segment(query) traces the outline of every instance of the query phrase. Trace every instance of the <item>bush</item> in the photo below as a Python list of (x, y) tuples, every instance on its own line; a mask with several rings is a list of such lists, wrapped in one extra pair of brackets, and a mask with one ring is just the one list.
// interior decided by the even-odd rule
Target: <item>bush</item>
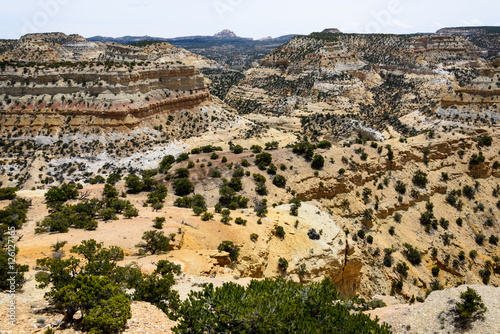
[(410, 269), (406, 262), (399, 262), (396, 266), (396, 271), (404, 277), (406, 278), (408, 275), (408, 270)]
[(418, 170), (414, 175), (412, 179), (412, 181), (416, 186), (421, 188), (425, 188), (428, 182), (427, 178), (427, 174), (423, 172), (420, 170)]
[(235, 220), (235, 224), (240, 225), (246, 226), (247, 220), (242, 219), (244, 218), (238, 217)]
[(16, 191), (19, 189), (15, 188), (0, 188), (0, 200), (12, 200), (16, 198)]
[(479, 152), (479, 154), (473, 154), (470, 159), (469, 163), (471, 166), (483, 163), (485, 160), (485, 158), (482, 152)]
[(268, 195), (268, 190), (266, 184), (264, 183), (258, 182), (260, 183), (256, 183), (256, 187), (255, 190), (257, 194), (261, 196), (265, 196)]
[(403, 253), (405, 253), (404, 254), (408, 260), (408, 261), (414, 265), (419, 265), (421, 262), (422, 254), (415, 248), (411, 245), (407, 243), (406, 243), (402, 245), (406, 248)]
[(189, 154), (187, 153), (184, 153), (180, 154), (176, 160), (176, 162), (181, 162), (189, 159)]
[(219, 253), (224, 251), (229, 253), (229, 258), (230, 256), (231, 261), (236, 262), (238, 259), (240, 248), (230, 241), (224, 241), (219, 244), (218, 249)]
[(396, 191), (402, 195), (404, 195), (406, 192), (406, 184), (401, 181), (398, 180), (396, 183), (395, 188)]
[(193, 196), (192, 203), (192, 207), (194, 214), (198, 216), (207, 211), (207, 209), (205, 199), (202, 195), (198, 194), (197, 194)]
[(275, 226), (274, 233), (275, 235), (281, 239), (283, 239), (285, 236), (285, 231), (283, 227), (281, 226)]
[(217, 170), (213, 170), (210, 172), (210, 176), (213, 178), (220, 178), (222, 174), (221, 173), (221, 172)]
[(239, 154), (243, 153), (244, 150), (242, 146), (238, 145), (235, 145), (232, 149), (233, 153), (235, 154)]
[(469, 199), (469, 200), (473, 200), (475, 197), (476, 190), (471, 186), (467, 185), (463, 187), (462, 191), (463, 195)]
[(471, 250), (469, 253), (469, 257), (473, 260), (477, 257), (477, 251), (475, 250)]
[(269, 142), (265, 143), (265, 149), (268, 150), (274, 150), (278, 149), (279, 145), (279, 142), (277, 141), (271, 141), (273, 142)]
[(254, 233), (253, 232), (250, 236), (251, 241), (256, 242), (258, 240), (259, 236), (258, 234)]
[(278, 269), (281, 271), (286, 273), (286, 272), (288, 268), (288, 262), (285, 258), (281, 258), (281, 256), (278, 261)]
[(125, 177), (125, 185), (129, 192), (133, 194), (136, 194), (141, 192), (144, 186), (144, 185), (140, 178), (136, 175), (132, 173)]
[(273, 164), (271, 163), (267, 169), (267, 173), (270, 175), (276, 175), (277, 171), (277, 167)]
[(284, 176), (280, 175), (276, 175), (273, 179), (272, 183), (276, 186), (280, 188), (285, 188), (286, 184), (286, 178)]
[(460, 295), (460, 300), (455, 304), (455, 308), (456, 320), (460, 325), (465, 325), (469, 322), (473, 320), (487, 311), (487, 309), (484, 304), (480, 295), (472, 288), (468, 287), (467, 290)]
[(476, 234), (475, 237), (475, 242), (479, 245), (483, 245), (485, 238), (486, 237), (482, 234)]
[(201, 217), (201, 220), (204, 221), (208, 221), (214, 218), (214, 215), (213, 214), (208, 212), (204, 212)]
[(89, 180), (88, 183), (92, 185), (98, 184), (102, 184), (106, 181), (103, 176), (99, 175), (97, 175)]
[(75, 184), (63, 184), (59, 187), (52, 187), (46, 192), (44, 196), (48, 207), (52, 209), (56, 209), (69, 200), (76, 199), (79, 195), (79, 191), (80, 187)]
[(174, 156), (172, 155), (168, 155), (164, 157), (160, 163), (160, 171), (164, 173), (166, 173), (172, 166), (172, 164), (174, 164), (176, 160)]
[(145, 231), (142, 237), (143, 241), (135, 246), (140, 249), (144, 252), (149, 252), (153, 255), (162, 252), (168, 252), (169, 248), (169, 238), (166, 237), (162, 231)]
[(188, 195), (194, 191), (194, 186), (188, 178), (178, 178), (180, 179), (175, 179), (173, 182), (174, 191), (176, 196), (184, 196)]
[(165, 217), (157, 217), (153, 220), (154, 224), (153, 227), (157, 229), (162, 229), (165, 222)]
[(296, 197), (290, 200), (290, 204), (292, 204), (291, 208), (290, 209), (290, 215), (294, 216), (298, 216), (299, 212), (299, 208), (301, 207), (302, 203), (300, 199)]
[(192, 292), (181, 306), (179, 312), (178, 326), (173, 329), (177, 333), (285, 333), (307, 333), (314, 334), (336, 332), (340, 332), (348, 334), (361, 333), (383, 334), (390, 333), (390, 328), (387, 324), (379, 325), (377, 320), (371, 320), (369, 316), (361, 313), (351, 313), (351, 308), (344, 303), (340, 302), (340, 295), (330, 280), (326, 279), (319, 283), (304, 285), (279, 278), (275, 280), (267, 279), (260, 281), (253, 281), (246, 287), (233, 283), (226, 283), (221, 287), (215, 288), (212, 284), (205, 286), (202, 292)]
[(487, 146), (489, 146), (488, 147), (492, 145), (493, 139), (492, 137), (487, 135), (482, 135), (478, 140), (478, 144), (480, 147)]
[(232, 177), (227, 186), (231, 188), (236, 192), (238, 192), (242, 190), (243, 188), (242, 181), (240, 177)]
[(257, 154), (262, 152), (262, 147), (258, 145), (252, 145), (250, 149), (251, 149), (254, 154)]
[(323, 156), (321, 155), (315, 155), (311, 163), (311, 168), (318, 170), (322, 169), (324, 166), (325, 160)]
[(154, 272), (156, 274), (166, 275), (171, 273), (174, 274), (180, 275), (181, 273), (181, 265), (177, 265), (167, 260), (159, 260), (157, 266), (157, 267)]
[(440, 269), (438, 268), (440, 267), (434, 266), (436, 267), (432, 267), (431, 271), (433, 276), (436, 277), (438, 277)]
[[(124, 266), (117, 266), (117, 262), (123, 259), (124, 255), (123, 250), (115, 246), (104, 248), (102, 243), (98, 243), (94, 240), (87, 240), (76, 246), (72, 247), (71, 253), (79, 254), (78, 258), (72, 256), (68, 259), (54, 258), (37, 259), (37, 266), (44, 268), (35, 277), (41, 289), (51, 287), (45, 296), (55, 311), (64, 314), (63, 325), (74, 323), (74, 325), (92, 333), (113, 333), (123, 330), (127, 321), (131, 317), (129, 299), (151, 302), (165, 311), (177, 308), (179, 299), (177, 291), (170, 289), (175, 282), (171, 273), (167, 274), (159, 280), (153, 280), (156, 274), (148, 275), (142, 274), (140, 269), (135, 263)], [(76, 312), (81, 312), (82, 317), (78, 319), (73, 319)], [(144, 293), (144, 287), (148, 287), (150, 294)], [(131, 295), (126, 295), (126, 290), (133, 291)]]
[(272, 163), (272, 156), (270, 153), (264, 152), (263, 153), (257, 154), (255, 158), (255, 163), (261, 170), (264, 169)]

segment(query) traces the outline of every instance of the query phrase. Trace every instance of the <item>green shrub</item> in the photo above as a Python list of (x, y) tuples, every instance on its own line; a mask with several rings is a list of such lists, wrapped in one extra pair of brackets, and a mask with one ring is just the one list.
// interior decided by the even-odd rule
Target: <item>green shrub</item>
[(265, 143), (265, 149), (268, 150), (274, 150), (278, 149), (279, 145), (279, 142), (277, 141), (271, 141), (273, 142), (269, 142)]
[(274, 233), (275, 235), (281, 239), (283, 239), (284, 238), (286, 233), (285, 232), (284, 228), (283, 227), (278, 225), (279, 226), (275, 226)]
[(157, 229), (162, 229), (165, 222), (165, 217), (157, 217), (153, 220), (154, 224), (153, 227)]
[(311, 163), (311, 168), (314, 169), (319, 170), (323, 168), (324, 166), (325, 160), (323, 156), (321, 155), (315, 155)]
[(396, 191), (402, 195), (404, 195), (406, 192), (406, 184), (401, 181), (398, 180), (396, 183), (395, 188)]
[(176, 162), (181, 162), (189, 159), (189, 154), (187, 153), (181, 153), (176, 160)]
[(92, 185), (98, 184), (102, 184), (106, 181), (104, 177), (100, 175), (97, 175), (89, 180), (88, 183)]
[(171, 262), (167, 260), (159, 260), (157, 266), (157, 267), (154, 272), (155, 274), (166, 275), (171, 273), (179, 275), (181, 274), (181, 266)]
[(408, 270), (410, 269), (406, 262), (399, 262), (396, 266), (396, 271), (404, 277), (406, 278), (408, 275)]
[(492, 145), (493, 139), (491, 136), (487, 135), (482, 135), (478, 140), (478, 144), (480, 147), (487, 146), (489, 146), (488, 147)]
[(230, 241), (224, 241), (219, 244), (218, 249), (219, 253), (224, 251), (229, 253), (229, 258), (230, 256), (231, 261), (236, 262), (238, 259), (240, 248), (232, 242)]
[(285, 188), (286, 184), (286, 178), (284, 176), (280, 175), (276, 175), (273, 179), (272, 183), (276, 186), (280, 188)]
[(412, 181), (416, 186), (421, 188), (425, 188), (428, 182), (427, 178), (427, 174), (420, 170), (418, 170), (414, 175), (412, 179)]
[(263, 153), (257, 154), (255, 158), (255, 164), (262, 170), (266, 169), (272, 162), (272, 156), (270, 153), (264, 152)]
[(197, 194), (193, 196), (192, 203), (192, 207), (194, 214), (198, 216), (207, 211), (207, 207), (206, 204), (205, 199), (202, 195), (198, 194)]
[(254, 233), (253, 232), (250, 236), (251, 241), (256, 242), (258, 240), (259, 236), (258, 234)]
[(242, 181), (240, 177), (232, 177), (230, 181), (228, 182), (227, 186), (231, 188), (236, 192), (238, 192), (242, 190), (243, 188)]
[(238, 217), (235, 220), (235, 224), (240, 225), (246, 226), (247, 220), (242, 219), (244, 218)]
[(244, 150), (242, 146), (238, 145), (236, 145), (230, 150), (232, 150), (234, 154), (239, 154), (243, 153)]
[[(56, 258), (37, 259), (37, 265), (43, 269), (35, 277), (39, 288), (43, 289), (51, 286), (45, 296), (55, 311), (64, 314), (63, 325), (72, 324), (92, 333), (114, 333), (123, 330), (127, 321), (131, 317), (129, 299), (151, 302), (166, 312), (177, 308), (179, 300), (178, 293), (171, 288), (175, 283), (172, 272), (159, 279), (156, 272), (150, 275), (142, 274), (140, 268), (135, 264), (117, 266), (117, 262), (124, 259), (124, 251), (115, 246), (104, 248), (102, 243), (98, 243), (94, 240), (85, 240), (80, 245), (72, 247), (71, 253), (79, 254), (78, 258), (72, 256), (66, 259)], [(82, 317), (78, 319), (73, 319), (76, 312), (81, 312)], [(163, 265), (156, 270), (166, 271)], [(126, 290), (133, 291), (131, 295), (126, 295)]]
[(438, 268), (440, 267), (435, 266), (433, 267), (432, 267), (431, 271), (433, 276), (436, 277), (438, 277), (440, 269)]
[(226, 283), (221, 287), (216, 288), (211, 284), (205, 286), (202, 292), (191, 292), (189, 296), (179, 309), (178, 325), (174, 329), (175, 333), (303, 333), (313, 334), (339, 332), (348, 334), (361, 333), (370, 333), (375, 334), (390, 333), (390, 328), (387, 324), (379, 325), (377, 320), (371, 320), (369, 316), (361, 313), (351, 313), (351, 309), (344, 303), (340, 302), (340, 295), (330, 280), (326, 279), (322, 282), (304, 285), (285, 280), (280, 278), (275, 280), (267, 279), (260, 281), (253, 281), (246, 287), (233, 283)]
[(288, 261), (284, 258), (280, 257), (278, 261), (278, 269), (281, 271), (286, 273), (286, 272), (288, 268)]
[(115, 173), (111, 173), (106, 180), (106, 183), (113, 185), (114, 185), (121, 180), (122, 177), (121, 174)]
[(421, 262), (422, 254), (415, 248), (411, 245), (407, 243), (404, 243), (403, 246), (405, 247), (404, 254), (408, 260), (408, 261), (414, 265), (419, 265)]
[(144, 186), (143, 182), (141, 180), (137, 175), (133, 174), (129, 174), (129, 175), (125, 177), (125, 185), (129, 192), (133, 194), (136, 194), (141, 192)]
[(176, 196), (184, 196), (188, 195), (194, 191), (194, 186), (188, 178), (178, 178), (180, 179), (175, 179), (173, 182), (174, 191)]
[(201, 217), (201, 220), (204, 221), (208, 221), (214, 218), (214, 215), (213, 214), (208, 212), (204, 212)]
[(46, 202), (48, 208), (57, 210), (64, 203), (69, 200), (76, 199), (79, 195), (79, 189), (81, 189), (81, 186), (74, 184), (63, 184), (59, 187), (51, 187), (44, 195)]
[(169, 238), (165, 236), (162, 231), (145, 231), (142, 237), (143, 242), (136, 245), (136, 247), (141, 249), (141, 251), (145, 252), (149, 252), (153, 255), (162, 252), (167, 252), (169, 249)]
[(477, 257), (477, 251), (475, 250), (471, 250), (469, 253), (469, 257), (473, 260)]
[(262, 147), (258, 145), (252, 145), (250, 149), (251, 149), (254, 154), (257, 154), (262, 152)]
[(461, 325), (465, 325), (487, 311), (487, 309), (484, 304), (480, 295), (472, 288), (468, 287), (466, 291), (460, 294), (460, 301), (457, 301), (455, 305), (455, 312), (456, 316), (455, 320)]

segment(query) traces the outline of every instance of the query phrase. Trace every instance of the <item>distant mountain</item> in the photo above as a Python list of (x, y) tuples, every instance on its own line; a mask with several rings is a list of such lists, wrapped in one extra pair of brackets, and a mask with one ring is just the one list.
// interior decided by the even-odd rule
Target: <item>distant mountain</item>
[(169, 42), (175, 45), (181, 43), (185, 44), (200, 43), (222, 43), (239, 41), (244, 42), (264, 43), (285, 42), (294, 36), (298, 36), (294, 34), (282, 36), (276, 38), (268, 37), (257, 40), (250, 38), (240, 37), (230, 30), (226, 29), (212, 36), (205, 36), (201, 35), (170, 38), (155, 37), (146, 35), (144, 36), (129, 36), (117, 37), (95, 36), (86, 39), (90, 41), (106, 43), (109, 42), (114, 42), (124, 44), (129, 44), (148, 40), (149, 41)]
[(285, 43), (297, 35), (293, 34), (282, 36), (275, 38), (267, 37), (259, 40), (255, 40), (251, 38), (240, 37), (230, 30), (226, 29), (212, 36), (191, 36), (171, 38), (164, 38), (148, 36), (126, 36), (114, 38), (110, 37), (96, 36), (88, 38), (89, 41), (100, 42), (104, 43), (113, 42), (124, 44), (136, 43), (143, 41), (149, 41), (168, 42), (177, 47), (186, 49), (190, 51), (214, 60), (220, 63), (236, 69), (244, 69), (250, 67), (253, 62), (258, 61), (274, 49)]
[(496, 26), (473, 26), (471, 27), (451, 27), (443, 28), (437, 31), (436, 34), (441, 35), (458, 35), (467, 36), (481, 34), (500, 34), (500, 27)]
[(441, 35), (458, 35), (462, 36), (481, 48), (486, 50), (486, 57), (493, 58), (500, 57), (500, 26), (475, 26), (471, 27), (453, 27), (443, 28), (437, 31), (436, 34)]
[(154, 37), (145, 35), (146, 36), (126, 36), (114, 38), (115, 37), (96, 36), (88, 38), (87, 39), (87, 40), (95, 42), (100, 42), (105, 43), (110, 42), (114, 42), (122, 44), (127, 44), (149, 40), (155, 41), (166, 42), (167, 40), (168, 39), (158, 37)]

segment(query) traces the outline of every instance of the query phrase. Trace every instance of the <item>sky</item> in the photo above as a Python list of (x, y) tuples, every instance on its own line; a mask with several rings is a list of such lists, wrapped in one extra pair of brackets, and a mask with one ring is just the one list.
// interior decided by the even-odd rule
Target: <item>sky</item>
[(199, 35), (212, 35), (224, 29), (230, 29), (240, 36), (245, 37), (260, 38), (269, 36), (276, 37), (288, 34), (307, 34), (327, 28), (337, 28), (344, 32), (357, 33), (402, 33), (433, 32), (443, 27), (455, 26), (500, 25), (500, 1), (496, 0), (334, 0), (188, 0), (181, 1), (157, 0), (31, 0), (14, 1), (3, 0), (4, 4), (0, 13), (0, 38), (18, 38), (26, 33), (41, 32), (61, 32), (91, 37), (96, 35), (118, 37), (127, 35), (140, 36), (147, 35), (157, 37), (175, 37)]

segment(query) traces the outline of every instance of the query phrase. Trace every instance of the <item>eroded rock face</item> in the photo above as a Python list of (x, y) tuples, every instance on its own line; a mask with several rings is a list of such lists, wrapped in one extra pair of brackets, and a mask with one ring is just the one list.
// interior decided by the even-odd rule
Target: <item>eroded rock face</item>
[[(234, 269), (243, 277), (279, 277), (285, 274), (278, 267), (279, 258), (286, 258), (289, 264), (286, 276), (298, 282), (313, 282), (320, 281), (327, 277), (335, 283), (341, 293), (346, 296), (354, 296), (358, 291), (360, 286), (362, 265), (360, 249), (353, 245), (348, 245), (345, 234), (334, 217), (319, 209), (317, 205), (304, 203), (299, 210), (299, 214), (296, 218), (288, 215), (291, 206), (287, 205), (279, 207), (268, 216), (276, 226), (283, 226), (286, 233), (285, 238), (281, 239), (273, 235), (273, 229), (269, 230), (265, 245), (259, 244), (252, 247), (244, 247), (240, 258)], [(307, 232), (312, 229), (320, 232), (320, 240), (313, 240), (309, 238)], [(299, 221), (297, 228), (291, 218)]]
[[(180, 51), (168, 43), (160, 43), (142, 48), (140, 47), (110, 43), (106, 45), (87, 41), (83, 37), (75, 35), (67, 36), (63, 34), (35, 34), (23, 36), (12, 48), (1, 55), (10, 62), (2, 64), (0, 75), (0, 86), (2, 122), (5, 127), (12, 123), (9, 119), (27, 115), (33, 118), (31, 123), (38, 123), (35, 118), (61, 115), (68, 116), (79, 116), (82, 124), (88, 124), (88, 117), (116, 120), (109, 125), (137, 126), (142, 119), (150, 116), (184, 108), (189, 109), (209, 100), (210, 96), (205, 85), (205, 81), (198, 68), (190, 64), (197, 60), (186, 51)], [(42, 56), (45, 51), (50, 52), (52, 56)], [(37, 63), (23, 64), (29, 61)], [(33, 56), (40, 54), (40, 58)]]

